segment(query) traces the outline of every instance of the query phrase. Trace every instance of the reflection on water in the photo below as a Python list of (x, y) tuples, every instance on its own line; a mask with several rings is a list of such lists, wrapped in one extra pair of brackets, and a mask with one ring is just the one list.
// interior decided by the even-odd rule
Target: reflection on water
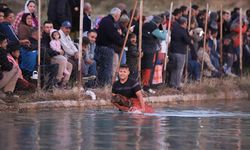
[(136, 114), (120, 113), (115, 110), (85, 111), (77, 110), (65, 111), (67, 110), (31, 113), (4, 113), (0, 114), (1, 121), (0, 128), (0, 149), (9, 150), (21, 149), (25, 150), (42, 149), (69, 149), (76, 150), (80, 149), (95, 150), (107, 150), (111, 149), (118, 150), (122, 150), (126, 149), (130, 150), (134, 149), (138, 150), (142, 149), (155, 150), (178, 149), (188, 150), (195, 149), (204, 149), (208, 150), (221, 149), (233, 150), (242, 149), (249, 149), (250, 145), (250, 101), (241, 101), (228, 103), (220, 102), (210, 104), (194, 106), (179, 106), (159, 108), (155, 114), (148, 114), (142, 115)]

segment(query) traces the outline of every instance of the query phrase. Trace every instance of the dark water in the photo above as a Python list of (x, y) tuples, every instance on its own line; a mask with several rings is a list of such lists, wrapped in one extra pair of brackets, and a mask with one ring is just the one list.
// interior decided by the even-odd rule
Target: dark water
[(191, 150), (195, 149), (210, 150), (222, 149), (231, 150), (250, 149), (250, 101), (224, 102), (223, 101), (191, 106), (187, 106), (183, 105), (163, 107), (156, 109), (156, 114), (147, 114), (143, 115), (137, 114), (120, 113), (115, 110), (87, 110), (89, 111), (73, 110), (47, 111), (32, 113), (4, 113), (0, 114), (1, 121), (0, 126), (0, 149), (7, 150), (15, 150), (52, 149), (65, 150), (69, 149), (76, 150), (80, 149), (93, 150), (157, 150), (176, 149)]

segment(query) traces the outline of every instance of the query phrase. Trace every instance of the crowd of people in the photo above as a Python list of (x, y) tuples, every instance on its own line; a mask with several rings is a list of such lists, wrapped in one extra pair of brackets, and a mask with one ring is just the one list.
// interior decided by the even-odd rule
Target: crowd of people
[[(216, 78), (224, 76), (236, 77), (240, 75), (239, 65), (240, 61), (240, 46), (243, 46), (243, 65), (245, 69), (249, 66), (250, 48), (250, 8), (243, 16), (241, 28), (239, 8), (235, 8), (230, 12), (223, 9), (222, 16), (220, 16), (220, 11), (212, 11), (207, 14), (205, 9), (200, 9), (198, 5), (192, 5), (191, 9), (184, 5), (171, 12), (167, 11), (160, 14), (149, 16), (143, 16), (142, 35), (142, 51), (138, 48), (139, 36), (139, 10), (134, 10), (134, 16), (132, 16), (133, 10), (128, 9), (125, 4), (118, 4), (117, 7), (112, 8), (107, 16), (98, 16), (97, 19), (91, 18), (92, 11), (92, 7), (90, 3), (84, 3), (84, 9), (82, 47), (83, 54), (82, 61), (82, 77), (96, 77), (87, 82), (83, 85), (91, 88), (101, 87), (112, 84), (112, 79), (116, 79), (115, 74), (119, 58), (121, 58), (121, 65), (127, 65), (130, 71), (129, 78), (139, 81), (141, 75), (141, 85), (144, 92), (155, 93), (153, 89), (159, 85), (167, 84), (166, 86), (180, 90), (182, 89), (185, 76), (187, 76), (189, 82), (194, 81), (200, 81), (202, 76), (212, 78)], [(79, 34), (80, 0), (50, 0), (48, 6), (48, 20), (43, 22), (41, 36), (38, 32), (37, 4), (35, 0), (27, 0), (22, 11), (15, 15), (11, 8), (6, 4), (0, 3), (0, 87), (7, 96), (16, 96), (14, 91), (23, 90), (32, 91), (36, 89), (38, 61), (38, 40), (41, 38), (41, 85), (43, 89), (48, 90), (55, 88), (68, 89), (78, 78), (78, 60), (82, 57), (79, 57)], [(122, 50), (127, 31), (129, 34), (125, 49)], [(243, 45), (240, 45), (240, 32), (242, 30), (243, 40)], [(164, 67), (166, 57), (168, 61), (165, 74)], [(222, 29), (222, 33), (220, 31), (220, 17), (222, 17)], [(201, 73), (202, 61), (204, 61), (204, 71)], [(223, 53), (220, 53), (220, 44), (222, 44)], [(129, 27), (130, 18), (133, 24)], [(204, 33), (206, 24), (208, 30)], [(220, 40), (220, 34), (222, 35), (224, 39)], [(206, 23), (206, 14), (208, 17), (208, 22)], [(141, 61), (141, 65), (139, 68), (139, 61)], [(168, 27), (170, 21), (171, 27)], [(187, 68), (187, 72), (183, 71)]]

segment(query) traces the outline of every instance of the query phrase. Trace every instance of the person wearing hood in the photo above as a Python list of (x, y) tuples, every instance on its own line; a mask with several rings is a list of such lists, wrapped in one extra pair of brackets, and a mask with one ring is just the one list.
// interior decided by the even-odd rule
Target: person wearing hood
[(13, 24), (14, 31), (17, 33), (18, 31), (18, 29), (22, 20), (22, 18), (23, 14), (27, 13), (31, 14), (32, 18), (32, 27), (38, 27), (38, 20), (36, 14), (35, 16), (36, 4), (35, 0), (27, 0), (25, 4), (24, 10), (18, 13), (15, 20)]
[(50, 48), (60, 54), (53, 57), (52, 56), (51, 63), (54, 64), (59, 64), (59, 68), (56, 79), (63, 84), (61, 84), (62, 87), (67, 85), (68, 81), (69, 81), (72, 70), (72, 64), (68, 62), (66, 57), (64, 56), (64, 52), (62, 48), (62, 46), (60, 40), (60, 33), (56, 30), (52, 29), (50, 32), (51, 41), (50, 42)]
[(19, 26), (17, 34), (20, 40), (21, 38), (21, 40), (29, 38), (31, 36), (30, 33), (31, 29), (33, 28), (32, 25), (32, 15), (30, 13), (26, 13), (24, 14), (23, 14), (21, 22)]

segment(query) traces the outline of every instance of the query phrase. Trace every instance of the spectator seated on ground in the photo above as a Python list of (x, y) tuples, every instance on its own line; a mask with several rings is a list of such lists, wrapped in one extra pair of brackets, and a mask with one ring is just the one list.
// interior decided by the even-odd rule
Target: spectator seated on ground
[[(82, 47), (84, 55), (83, 64), (83, 73), (85, 77), (96, 76), (97, 76), (96, 63), (96, 61), (94, 59), (94, 50), (96, 49), (91, 48), (90, 45), (90, 39), (87, 37), (83, 37), (82, 43)], [(90, 81), (85, 84), (89, 86), (94, 86), (94, 81)]]
[(14, 31), (14, 30), (11, 24), (13, 23), (14, 19), (14, 14), (12, 10), (8, 8), (4, 9), (4, 20), (1, 24), (0, 22), (0, 32), (6, 35), (8, 39), (8, 43), (10, 44), (11, 43), (15, 43), (19, 42), (22, 45), (26, 46), (30, 44), (29, 40), (26, 39), (20, 40), (17, 35)]
[(217, 39), (216, 39), (218, 34), (218, 30), (216, 29), (212, 29), (211, 27), (210, 32), (210, 36), (208, 40), (208, 45), (210, 48), (210, 58), (213, 65), (217, 70), (220, 70), (220, 63), (219, 59), (220, 61), (219, 48), (219, 43)]
[(3, 92), (7, 94), (7, 96), (14, 96), (13, 93), (15, 89), (16, 84), (19, 76), (18, 73), (18, 68), (11, 63), (8, 59), (7, 54), (7, 49), (6, 51), (7, 45), (7, 38), (5, 35), (1, 34), (0, 35), (0, 89), (3, 89)]
[(198, 52), (197, 56), (198, 54), (198, 59), (201, 64), (202, 64), (202, 61), (204, 61), (204, 70), (203, 75), (209, 77), (216, 77), (220, 76), (220, 73), (219, 72), (214, 66), (211, 62), (210, 56), (209, 53), (210, 49), (208, 45), (209, 44), (206, 44), (206, 48), (204, 52), (204, 48), (201, 46), (202, 44), (202, 42), (200, 42), (200, 48), (199, 48)]
[(51, 64), (51, 58), (55, 56), (59, 55), (59, 53), (55, 51), (50, 48), (50, 43), (51, 39), (50, 36), (50, 32), (53, 28), (53, 23), (49, 21), (45, 21), (43, 24), (43, 30), (41, 42), (41, 77), (42, 87), (47, 90), (49, 90), (53, 88), (58, 82), (58, 81), (56, 78), (59, 68), (59, 64)]
[(24, 10), (20, 12), (16, 15), (16, 18), (13, 24), (13, 29), (14, 27), (15, 32), (18, 32), (23, 15), (26, 13), (30, 14), (32, 18), (31, 19), (31, 26), (34, 27), (38, 27), (38, 19), (35, 14), (36, 8), (36, 1), (34, 0), (27, 0), (24, 7)]
[(23, 78), (22, 72), (19, 66), (19, 61), (18, 63), (20, 54), (19, 48), (20, 50), (20, 46), (17, 42), (17, 44), (12, 44), (7, 46), (9, 47), (7, 48), (9, 53), (7, 57), (8, 57), (8, 60), (12, 63), (14, 67), (18, 68), (18, 78), (19, 76), (16, 86), (16, 90), (19, 91), (21, 90), (26, 91), (34, 91), (36, 88), (37, 87), (33, 84), (29, 82)]
[(37, 28), (33, 28), (31, 31), (31, 37), (29, 37), (29, 40), (31, 44), (27, 46), (22, 46), (20, 49), (20, 68), (22, 69), (23, 73), (25, 79), (30, 80), (30, 78), (35, 70), (36, 70), (37, 64), (37, 59), (38, 51), (37, 53), (38, 47), (37, 41), (38, 39), (38, 32)]
[(23, 40), (24, 39), (28, 39), (30, 36), (31, 31), (33, 27), (32, 26), (32, 16), (28, 13), (24, 13), (26, 14), (23, 14), (21, 22), (19, 26), (17, 34), (18, 34), (19, 39)]
[(60, 30), (59, 31), (61, 37), (60, 39), (62, 47), (65, 53), (64, 55), (73, 66), (72, 73), (72, 78), (75, 79), (76, 79), (76, 76), (75, 76), (77, 73), (78, 59), (79, 55), (77, 47), (75, 46), (73, 41), (71, 40), (70, 35), (72, 25), (71, 24), (69, 21), (64, 21), (61, 26)]
[(58, 31), (53, 29), (53, 30), (50, 31), (51, 39), (50, 44), (50, 48), (54, 51), (58, 52), (58, 55), (52, 57), (51, 59), (51, 63), (54, 64), (59, 64), (59, 68), (58, 73), (56, 78), (58, 81), (58, 85), (61, 87), (66, 87), (70, 78), (72, 70), (72, 64), (68, 62), (66, 57), (64, 56), (64, 52), (61, 45), (60, 40), (60, 35)]

